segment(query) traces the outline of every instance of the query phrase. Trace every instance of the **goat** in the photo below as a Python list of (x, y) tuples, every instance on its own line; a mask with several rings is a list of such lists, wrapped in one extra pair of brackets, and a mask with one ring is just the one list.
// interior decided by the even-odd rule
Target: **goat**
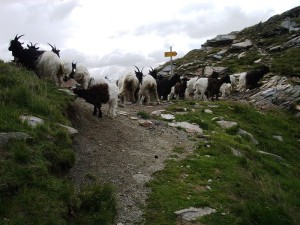
[(139, 97), (141, 106), (145, 100), (147, 106), (150, 102), (150, 98), (153, 97), (155, 98), (158, 104), (160, 103), (157, 91), (157, 84), (155, 79), (150, 75), (147, 75), (142, 78), (142, 83), (140, 84)]
[(40, 48), (35, 46), (38, 44), (36, 42), (33, 46), (32, 42), (29, 43), (32, 45), (27, 44), (27, 47), (28, 49), (37, 50)]
[(157, 91), (160, 98), (164, 100), (167, 100), (167, 98), (171, 91), (171, 88), (178, 82), (180, 82), (180, 77), (176, 72), (171, 78), (167, 79), (157, 80)]
[(87, 89), (89, 84), (90, 78), (90, 74), (87, 69), (86, 67), (81, 65), (77, 67), (77, 63), (73, 63), (72, 61), (72, 67), (71, 72), (68, 77), (67, 79), (74, 79), (78, 84), (82, 85), (82, 86), (83, 89)]
[(242, 73), (239, 78), (239, 81), (238, 90), (241, 90), (240, 91), (246, 88), (253, 89), (257, 87), (258, 86), (258, 82), (265, 74), (269, 72), (269, 67), (265, 65), (262, 65), (259, 69), (253, 70), (246, 72)]
[(163, 76), (162, 75), (158, 75), (158, 71), (154, 69), (151, 67), (150, 66), (151, 71), (150, 69), (148, 74), (152, 76), (155, 80), (162, 80), (163, 78)]
[(214, 96), (216, 96), (217, 101), (220, 90), (220, 88), (223, 83), (230, 83), (230, 79), (229, 75), (226, 75), (219, 79), (217, 78), (200, 78), (196, 81), (194, 85), (195, 92), (195, 99), (197, 99), (199, 94), (200, 94), (200, 99), (204, 99), (204, 96), (205, 94), (207, 99), (211, 98), (212, 101), (214, 101)]
[(139, 81), (137, 77), (133, 74), (131, 73), (129, 73), (119, 78), (117, 82), (118, 86), (120, 90), (120, 97), (122, 102), (126, 102), (130, 101), (130, 102), (134, 103), (137, 101), (138, 97), (139, 85)]
[(194, 77), (190, 79), (189, 80), (187, 83), (187, 87), (185, 93), (185, 97), (188, 98), (193, 98), (195, 89), (194, 90), (194, 86), (195, 82), (200, 78), (197, 76), (195, 77)]
[(188, 78), (185, 77), (181, 79), (181, 81), (176, 83), (175, 86), (172, 87), (171, 90), (170, 94), (168, 96), (168, 100), (169, 100), (175, 97), (175, 98), (177, 101), (180, 97), (180, 99), (184, 99), (185, 98), (185, 94), (187, 87)]
[(48, 43), (48, 45), (52, 48), (52, 52), (53, 52), (59, 57), (60, 57), (59, 53), (60, 51), (61, 50), (57, 49), (55, 45), (53, 47), (52, 45)]
[(147, 106), (150, 102), (150, 98), (155, 98), (158, 104), (159, 104), (159, 100), (157, 90), (157, 85), (156, 80), (153, 76), (149, 75), (144, 76), (142, 70), (143, 72), (143, 67), (141, 71), (136, 65), (137, 70), (135, 70), (135, 74), (137, 78), (139, 81), (139, 90), (138, 97), (140, 100), (140, 104), (142, 105), (145, 100)]
[(20, 36), (21, 37), (25, 35), (19, 35), (21, 36), (16, 35), (14, 39), (10, 41), (10, 45), (8, 49), (8, 50), (12, 52), (12, 56), (14, 57), (14, 61), (21, 64), (21, 65), (30, 70), (36, 71), (35, 70), (35, 66), (37, 59), (38, 61), (39, 56), (43, 54), (45, 52), (43, 51), (39, 51), (36, 49), (29, 46), (28, 45), (28, 49), (24, 49), (21, 42), (19, 40)]
[(86, 89), (79, 88), (77, 87), (73, 89), (74, 94), (75, 94), (79, 97), (85, 99), (86, 101), (94, 106), (93, 115), (97, 115), (98, 113), (98, 118), (101, 118), (103, 114), (101, 110), (102, 104), (104, 104), (108, 103), (108, 115), (112, 117), (112, 118), (116, 117), (117, 106), (119, 91), (118, 87), (114, 84), (112, 83), (108, 83), (101, 81), (100, 82), (94, 81), (95, 82)]
[(227, 83), (223, 83), (220, 87), (221, 96), (224, 98), (229, 95), (232, 90), (232, 82), (231, 84)]
[(12, 54), (19, 63), (28, 69), (32, 70), (41, 78), (49, 78), (55, 81), (57, 86), (61, 86), (62, 82), (62, 78), (64, 74), (63, 63), (55, 53), (47, 51), (42, 51), (32, 48), (24, 49), (21, 42), (19, 40), (20, 36), (21, 37), (25, 35), (19, 35), (21, 36), (16, 35), (14, 39), (10, 43), (8, 50), (12, 52)]

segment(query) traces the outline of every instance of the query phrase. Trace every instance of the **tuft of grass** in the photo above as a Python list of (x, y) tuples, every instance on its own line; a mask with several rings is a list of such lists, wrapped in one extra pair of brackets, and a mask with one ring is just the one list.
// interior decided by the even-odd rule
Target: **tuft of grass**
[(73, 209), (75, 214), (76, 214), (76, 218), (72, 222), (73, 225), (80, 224), (113, 224), (115, 218), (116, 212), (116, 201), (114, 193), (114, 189), (111, 185), (105, 184), (107, 185), (98, 185), (94, 184), (96, 185), (91, 185), (83, 188), (77, 197), (79, 197), (80, 205)]
[(138, 116), (143, 119), (149, 119), (150, 117), (149, 113), (148, 113), (144, 111), (141, 111), (137, 113)]
[(275, 54), (271, 66), (273, 71), (281, 75), (289, 77), (300, 77), (300, 67), (299, 63), (300, 59), (300, 49), (298, 48), (293, 48), (285, 51), (284, 52)]

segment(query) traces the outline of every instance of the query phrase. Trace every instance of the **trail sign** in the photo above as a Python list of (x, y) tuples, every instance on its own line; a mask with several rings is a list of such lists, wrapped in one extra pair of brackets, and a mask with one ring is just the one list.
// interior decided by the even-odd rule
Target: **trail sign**
[(177, 52), (169, 51), (171, 52), (164, 52), (164, 56), (166, 57), (170, 57), (178, 55), (177, 54)]

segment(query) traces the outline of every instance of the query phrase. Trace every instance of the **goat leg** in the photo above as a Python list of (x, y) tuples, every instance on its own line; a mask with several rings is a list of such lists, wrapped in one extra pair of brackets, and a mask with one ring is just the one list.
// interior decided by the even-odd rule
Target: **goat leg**
[(98, 106), (98, 118), (102, 118), (102, 114), (103, 114), (101, 110), (101, 106), (102, 105)]
[(93, 115), (96, 116), (97, 114), (97, 108), (94, 104), (94, 108)]

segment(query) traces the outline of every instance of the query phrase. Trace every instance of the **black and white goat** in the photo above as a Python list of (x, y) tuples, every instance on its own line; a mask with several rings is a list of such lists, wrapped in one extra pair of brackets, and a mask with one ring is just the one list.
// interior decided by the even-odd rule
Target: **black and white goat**
[(92, 79), (91, 81), (92, 81), (90, 85), (87, 89), (79, 88), (77, 87), (73, 89), (74, 94), (75, 94), (79, 97), (85, 99), (86, 101), (94, 106), (93, 115), (98, 115), (99, 118), (101, 118), (103, 114), (101, 110), (102, 104), (104, 104), (108, 103), (108, 115), (113, 118), (116, 117), (116, 116), (118, 101), (119, 90), (115, 83), (111, 83), (104, 80), (105, 79), (97, 81), (96, 81)]
[(205, 99), (204, 96), (208, 99), (214, 100), (214, 96), (216, 96), (217, 101), (220, 90), (220, 88), (223, 83), (231, 83), (229, 75), (226, 75), (220, 78), (200, 78), (195, 82), (194, 86), (195, 92), (194, 91), (195, 95), (194, 98), (197, 100), (200, 93), (200, 99)]
[(24, 49), (21, 42), (19, 40), (20, 36), (21, 37), (25, 35), (19, 35), (21, 36), (16, 35), (14, 39), (10, 43), (8, 50), (11, 51), (16, 61), (28, 69), (33, 70), (40, 78), (49, 79), (49, 78), (55, 82), (58, 87), (62, 85), (64, 73), (63, 64), (59, 57), (55, 53), (48, 51), (42, 51), (32, 48)]
[(171, 90), (170, 94), (168, 96), (168, 100), (172, 100), (170, 99), (174, 98), (177, 100), (179, 99), (183, 99), (185, 98), (185, 94), (187, 87), (187, 83), (189, 80), (188, 78), (184, 77), (180, 79), (182, 80), (181, 81), (176, 83), (175, 86), (172, 87)]
[(91, 78), (88, 69), (84, 66), (81, 65), (77, 66), (77, 63), (73, 63), (72, 61), (71, 66), (71, 71), (68, 76), (67, 80), (70, 79), (74, 79), (77, 83), (81, 85), (83, 89), (87, 89)]
[(239, 81), (238, 90), (241, 91), (247, 88), (252, 89), (256, 88), (258, 85), (258, 81), (263, 78), (264, 75), (269, 72), (269, 67), (265, 65), (262, 65), (259, 69), (253, 70), (246, 72), (242, 73), (239, 77)]

